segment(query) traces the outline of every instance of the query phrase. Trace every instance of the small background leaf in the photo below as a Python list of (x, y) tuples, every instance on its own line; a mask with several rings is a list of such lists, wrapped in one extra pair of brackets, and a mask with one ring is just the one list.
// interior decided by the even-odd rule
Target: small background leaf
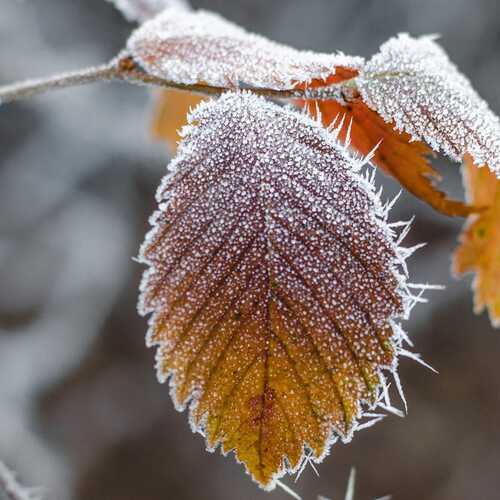
[(485, 167), (479, 168), (474, 165), (471, 158), (467, 155), (464, 167), (464, 179), (469, 199), (473, 203), (487, 207), (483, 212), (470, 218), (464, 229), (460, 239), (460, 245), (455, 254), (453, 266), (455, 273), (460, 274), (468, 272), (476, 272), (474, 283), (474, 309), (477, 314), (487, 308), (493, 325), (500, 327), (500, 180), (490, 171)]

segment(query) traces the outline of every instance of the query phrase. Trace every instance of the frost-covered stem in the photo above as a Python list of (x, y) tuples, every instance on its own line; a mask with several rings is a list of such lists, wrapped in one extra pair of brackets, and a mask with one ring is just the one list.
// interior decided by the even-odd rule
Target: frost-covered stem
[(27, 98), (54, 90), (91, 83), (103, 81), (108, 81), (116, 79), (118, 70), (114, 64), (106, 64), (98, 67), (75, 71), (52, 76), (47, 78), (29, 80), (0, 87), (0, 104), (19, 100)]
[(344, 100), (357, 94), (356, 82), (354, 78), (340, 83), (319, 89), (298, 89), (280, 90), (242, 85), (238, 87), (223, 87), (200, 84), (183, 84), (156, 77), (143, 71), (129, 58), (125, 57), (101, 66), (57, 75), (46, 78), (26, 81), (0, 87), (0, 104), (20, 100), (58, 89), (98, 82), (118, 80), (138, 85), (148, 85), (162, 88), (175, 89), (207, 95), (219, 95), (230, 90), (244, 89), (256, 94), (275, 98), (290, 99)]
[(203, 84), (184, 84), (170, 81), (146, 73), (137, 67), (129, 69), (123, 69), (116, 74), (116, 78), (122, 80), (135, 84), (141, 84), (159, 87), (182, 90), (210, 96), (213, 95), (218, 95), (231, 90), (247, 90), (257, 95), (285, 99), (313, 99), (320, 100), (345, 99), (353, 96), (357, 93), (357, 89), (355, 79), (346, 80), (340, 83), (321, 88), (279, 90), (267, 88), (249, 86), (245, 84), (241, 84), (237, 87), (229, 87), (211, 86)]
[(214, 95), (219, 95), (230, 90), (237, 90), (241, 88), (248, 90), (256, 94), (272, 97), (283, 98), (297, 98), (304, 97), (304, 92), (295, 90), (279, 90), (264, 88), (258, 88), (246, 86), (242, 87), (226, 87), (212, 86), (201, 84), (184, 84), (162, 79), (146, 73), (140, 70), (133, 70), (119, 73), (115, 78), (135, 84), (140, 84), (171, 89), (177, 89), (209, 96)]

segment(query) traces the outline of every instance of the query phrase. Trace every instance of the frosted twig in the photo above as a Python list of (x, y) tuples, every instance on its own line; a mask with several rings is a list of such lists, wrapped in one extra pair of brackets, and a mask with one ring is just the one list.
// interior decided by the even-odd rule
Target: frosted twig
[[(202, 84), (184, 84), (160, 78), (147, 73), (138, 67), (130, 57), (124, 57), (107, 64), (52, 76), (45, 78), (22, 81), (0, 87), (0, 104), (16, 101), (59, 89), (99, 82), (114, 81), (123, 81), (137, 85), (145, 85), (180, 90), (209, 96), (214, 95), (219, 95), (225, 92), (239, 89), (228, 87), (213, 86)], [(334, 100), (345, 99), (347, 94), (353, 98), (357, 95), (356, 78), (348, 80), (321, 88), (293, 89), (281, 90), (244, 85), (244, 89), (258, 95), (284, 99), (299, 99)]]
[(52, 76), (45, 78), (28, 80), (0, 87), (0, 104), (20, 100), (51, 91), (64, 88), (83, 85), (96, 82), (115, 80), (119, 71), (113, 63), (92, 68), (88, 68), (84, 69)]

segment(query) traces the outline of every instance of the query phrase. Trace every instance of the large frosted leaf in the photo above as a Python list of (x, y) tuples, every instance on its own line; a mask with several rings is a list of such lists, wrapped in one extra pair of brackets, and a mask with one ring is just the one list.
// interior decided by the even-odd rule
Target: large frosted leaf
[(271, 41), (261, 36), (249, 33), (242, 28), (228, 21), (216, 14), (204, 11), (186, 12), (175, 9), (169, 9), (159, 16), (141, 26), (131, 37), (128, 43), (128, 48), (138, 63), (149, 73), (158, 77), (185, 84), (204, 83), (215, 86), (237, 87), (241, 84), (277, 89), (291, 89), (298, 82), (305, 82), (314, 79), (325, 79), (336, 72), (337, 68), (358, 69), (364, 61), (360, 58), (349, 57), (341, 54), (322, 54), (298, 50)]
[(224, 454), (232, 450), (260, 485), (271, 489), (277, 477), (300, 466), (308, 449), (319, 462), (338, 436), (348, 442), (368, 408), (378, 405), (386, 391), (381, 369), (386, 368), (395, 373), (402, 332), (394, 321), (407, 314), (410, 301), (403, 276), (397, 270), (406, 254), (392, 242), (393, 233), (370, 183), (359, 172), (360, 164), (351, 159), (326, 130), (308, 118), (249, 94), (226, 94), (218, 100), (202, 103), (193, 113), (170, 172), (157, 193), (159, 209), (152, 218), (153, 228), (141, 249), (140, 258), (150, 267), (143, 278), (139, 312), (151, 315), (148, 343), (157, 346), (157, 369), (160, 380), (170, 379), (172, 397), (179, 410), (189, 406), (192, 426), (206, 437), (209, 450), (221, 445)]
[(366, 65), (357, 81), (362, 98), (368, 106), (376, 111), (387, 121), (393, 123), (397, 129), (407, 133), (415, 140), (427, 142), (435, 151), (442, 151), (455, 161), (460, 161), (468, 153), (477, 165), (487, 165), (500, 178), (500, 120), (489, 108), (472, 87), (468, 79), (460, 72), (432, 37), (413, 38), (403, 33), (383, 44), (378, 52)]

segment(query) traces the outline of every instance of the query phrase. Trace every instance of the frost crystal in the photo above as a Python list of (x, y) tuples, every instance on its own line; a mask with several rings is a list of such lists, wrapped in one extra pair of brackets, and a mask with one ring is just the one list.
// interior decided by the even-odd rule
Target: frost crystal
[(157, 346), (157, 368), (160, 381), (170, 380), (172, 396), (178, 410), (189, 406), (192, 426), (205, 436), (210, 450), (221, 444), (224, 454), (232, 450), (262, 487), (273, 488), (276, 479), (287, 471), (298, 471), (305, 460), (321, 461), (337, 437), (349, 442), (354, 431), (375, 423), (382, 416), (367, 409), (377, 407), (393, 411), (382, 369), (389, 369), (400, 387), (396, 369), (404, 335), (397, 323), (420, 298), (412, 296), (404, 274), (404, 259), (413, 251), (397, 246), (407, 229), (398, 237), (386, 220), (390, 204), (382, 206), (370, 180), (359, 172), (365, 161), (350, 157), (334, 135), (306, 116), (245, 92), (224, 94), (219, 100), (202, 103), (190, 116), (178, 153), (157, 193), (159, 209), (151, 219), (153, 227), (141, 249), (140, 260), (149, 266), (141, 283), (140, 313), (151, 314), (148, 344)]
[(158, 77), (186, 84), (202, 82), (215, 86), (238, 87), (242, 84), (277, 89), (290, 89), (298, 82), (306, 82), (312, 79), (324, 79), (335, 73), (337, 66), (358, 69), (363, 65), (363, 59), (339, 54), (322, 54), (298, 50), (276, 43), (258, 35), (249, 33), (242, 28), (213, 13), (202, 11), (192, 13), (175, 10), (168, 10), (139, 28), (131, 37), (128, 43), (128, 48), (138, 62), (148, 72)]
[(364, 101), (387, 121), (393, 121), (397, 129), (409, 133), (414, 140), (424, 140), (436, 151), (442, 151), (456, 161), (461, 161), (467, 152), (473, 157), (475, 163), (481, 166), (485, 164), (500, 177), (500, 120), (489, 108), (487, 104), (475, 91), (468, 80), (449, 59), (443, 49), (429, 36), (415, 39), (406, 34), (401, 34), (383, 44), (379, 52), (369, 61), (358, 79), (358, 86)]
[(155, 16), (164, 10), (170, 8), (185, 10), (189, 10), (189, 3), (185, 0), (108, 0), (116, 5), (116, 6), (129, 21), (134, 21), (143, 22)]

